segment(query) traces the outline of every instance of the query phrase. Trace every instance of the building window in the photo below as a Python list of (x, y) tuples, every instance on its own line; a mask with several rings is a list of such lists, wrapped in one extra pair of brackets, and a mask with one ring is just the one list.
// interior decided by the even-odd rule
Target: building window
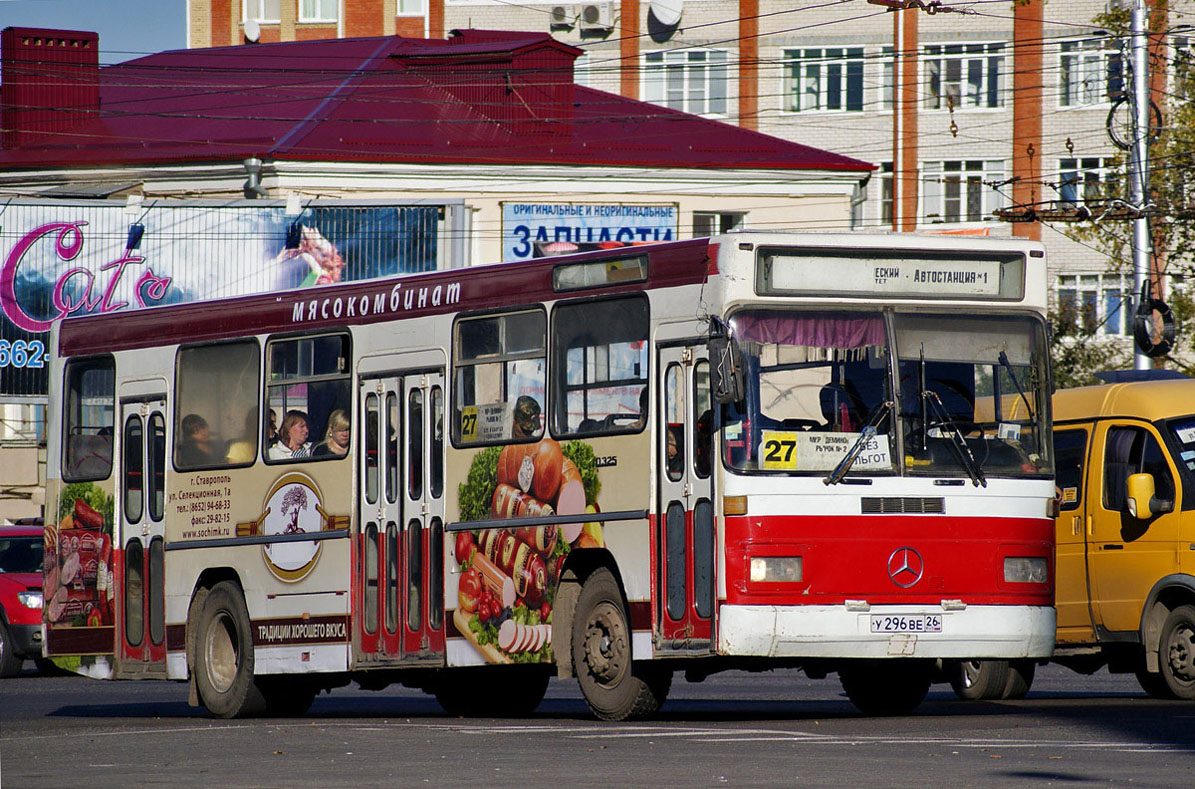
[(879, 181), (879, 219), (881, 226), (889, 227), (893, 224), (894, 204), (894, 175), (892, 162), (884, 162), (880, 164)]
[(242, 21), (256, 21), (260, 22), (277, 24), (281, 21), (280, 6), (281, 0), (244, 0)]
[(926, 105), (928, 109), (951, 109), (997, 108), (1003, 106), (1003, 75), (1002, 70), (1003, 44), (999, 43), (934, 45), (925, 47), (926, 70), (928, 89)]
[(1059, 329), (1063, 335), (1094, 334), (1115, 336), (1131, 334), (1132, 328), (1132, 294), (1131, 281), (1122, 274), (1098, 274), (1059, 275), (1057, 288)]
[(338, 6), (339, 0), (301, 0), (299, 8), (299, 21), (304, 23), (319, 22), (335, 22), (338, 18)]
[(1004, 179), (1004, 161), (966, 160), (923, 163), (922, 171), (924, 221), (932, 223), (957, 222), (975, 222), (989, 220), (996, 209), (1003, 206), (1003, 196), (991, 185)]
[(1123, 74), (1120, 51), (1109, 47), (1102, 38), (1061, 42), (1060, 105), (1066, 107), (1099, 105), (1110, 102), (1123, 94)]
[(1192, 65), (1195, 60), (1195, 52), (1192, 48), (1192, 39), (1188, 36), (1174, 36), (1170, 39), (1172, 44), (1171, 75), (1172, 92), (1174, 100), (1187, 101), (1190, 90), (1190, 80), (1195, 74)]
[(706, 114), (725, 115), (727, 111), (728, 72), (726, 51), (714, 50), (704, 51), (680, 50), (650, 52), (645, 55), (644, 76), (644, 96), (646, 101), (694, 114)]
[(721, 213), (699, 212), (695, 211), (693, 215), (693, 238), (707, 237), (736, 230), (743, 229), (745, 214), (741, 213)]
[(882, 109), (891, 110), (895, 108), (896, 65), (895, 49), (891, 46), (883, 46), (881, 52), (881, 97)]
[(792, 112), (805, 111), (863, 111), (863, 77), (864, 61), (862, 48), (791, 49), (785, 51), (785, 110)]
[(1118, 179), (1118, 171), (1113, 168), (1114, 160), (1100, 157), (1062, 158), (1059, 163), (1059, 182), (1058, 186), (1059, 198), (1063, 202), (1075, 204), (1100, 201), (1110, 198), (1113, 186)]
[(424, 0), (398, 0), (397, 11), (397, 16), (420, 16), (425, 14), (425, 5)]

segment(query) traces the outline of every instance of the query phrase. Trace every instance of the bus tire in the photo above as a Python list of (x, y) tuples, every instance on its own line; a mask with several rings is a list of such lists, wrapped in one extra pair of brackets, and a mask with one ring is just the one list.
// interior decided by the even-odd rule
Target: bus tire
[(1002, 696), (1005, 699), (1023, 699), (1030, 690), (1035, 674), (1036, 662), (1030, 659), (1009, 661), (1009, 672)]
[(1009, 661), (1003, 660), (961, 660), (952, 662), (948, 674), (951, 687), (960, 699), (971, 701), (991, 700), (1003, 698), (1005, 688), (1011, 679)]
[(446, 670), (436, 685), (434, 693), (437, 701), (448, 714), (459, 717), (521, 717), (532, 714), (543, 700), (551, 677), (551, 668), (549, 664), (542, 665), (466, 668)]
[(583, 695), (593, 714), (601, 720), (620, 721), (644, 717), (657, 711), (665, 699), (671, 684), (671, 672), (647, 663), (633, 661), (630, 628), (620, 589), (614, 577), (607, 568), (598, 568), (585, 580), (577, 600), (572, 626), (572, 664)]
[(0, 678), (7, 678), (15, 676), (20, 672), (24, 660), (15, 654), (15, 646), (4, 621), (0, 618)]
[(256, 683), (265, 703), (265, 714), (274, 717), (303, 717), (308, 711), (319, 691), (314, 685), (299, 678), (280, 676), (281, 677), (257, 678)]
[(1163, 624), (1159, 646), (1160, 675), (1175, 698), (1185, 700), (1195, 700), (1195, 606), (1184, 605), (1176, 608), (1170, 613)]
[(223, 718), (233, 718), (260, 714), (266, 710), (266, 700), (254, 679), (254, 653), (250, 622), (242, 593), (236, 583), (224, 581), (215, 585), (204, 600), (198, 621), (193, 664), (199, 700), (213, 715)]
[(928, 693), (933, 674), (933, 662), (905, 659), (853, 660), (839, 669), (839, 675), (842, 686), (851, 702), (865, 715), (878, 716), (889, 716), (909, 714), (918, 707)]

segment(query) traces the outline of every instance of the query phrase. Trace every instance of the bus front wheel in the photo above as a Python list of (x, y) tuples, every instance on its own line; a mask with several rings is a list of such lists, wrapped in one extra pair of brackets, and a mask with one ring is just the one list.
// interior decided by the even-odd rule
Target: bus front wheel
[(266, 709), (266, 701), (254, 680), (254, 656), (250, 623), (242, 593), (236, 584), (227, 581), (215, 584), (204, 601), (199, 615), (193, 667), (196, 674), (196, 686), (200, 701), (214, 715), (223, 719), (259, 714)]
[(1159, 649), (1159, 660), (1162, 678), (1176, 699), (1195, 700), (1195, 606), (1184, 605), (1176, 608), (1170, 613), (1163, 624)]
[(587, 578), (577, 599), (572, 628), (572, 662), (582, 693), (593, 714), (600, 719), (618, 721), (644, 717), (656, 712), (665, 699), (671, 684), (671, 672), (645, 662), (635, 663), (632, 658), (631, 633), (619, 587), (611, 572), (605, 568), (598, 568)]
[(903, 659), (883, 659), (879, 660), (860, 660), (842, 666), (839, 670), (841, 684), (851, 702), (866, 715), (887, 716), (908, 714), (917, 708), (927, 695), (933, 677), (933, 662)]

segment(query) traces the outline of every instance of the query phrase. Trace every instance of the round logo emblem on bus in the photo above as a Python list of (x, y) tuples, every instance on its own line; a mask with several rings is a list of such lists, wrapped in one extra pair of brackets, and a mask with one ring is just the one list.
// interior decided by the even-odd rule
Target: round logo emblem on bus
[(922, 577), (924, 570), (924, 563), (920, 554), (914, 549), (910, 547), (902, 547), (895, 550), (888, 559), (887, 566), (888, 573), (893, 583), (902, 588), (909, 588), (916, 584)]
[(277, 481), (267, 496), (258, 531), (263, 536), (282, 535), (286, 540), (268, 543), (263, 546), (263, 556), (270, 571), (282, 581), (297, 582), (310, 573), (317, 561), (322, 548), (322, 541), (298, 539), (298, 535), (320, 532), (324, 526), (321, 497), (314, 481), (302, 473), (292, 473), (284, 476)]

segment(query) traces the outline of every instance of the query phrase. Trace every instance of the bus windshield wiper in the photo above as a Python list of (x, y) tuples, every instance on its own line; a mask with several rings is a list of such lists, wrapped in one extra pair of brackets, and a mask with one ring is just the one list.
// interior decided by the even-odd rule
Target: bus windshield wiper
[(924, 400), (930, 407), (938, 421), (937, 425), (940, 429), (945, 428), (950, 440), (950, 445), (954, 450), (961, 464), (967, 472), (974, 485), (986, 487), (986, 479), (980, 466), (974, 457), (957, 423), (950, 419), (937, 393), (931, 390), (923, 390), (922, 395)]
[(839, 484), (853, 465), (868, 440), (876, 435), (878, 426), (894, 405), (894, 401), (885, 401), (877, 409), (848, 452), (828, 476), (823, 479), (825, 485)]
[(1027, 409), (1027, 414), (1030, 420), (1034, 420), (1034, 415), (1032, 406), (1021, 386), (1014, 370), (1008, 359), (1006, 352), (1001, 350), (998, 358), (1000, 363), (1007, 371), (1022, 400), (1025, 404)]

